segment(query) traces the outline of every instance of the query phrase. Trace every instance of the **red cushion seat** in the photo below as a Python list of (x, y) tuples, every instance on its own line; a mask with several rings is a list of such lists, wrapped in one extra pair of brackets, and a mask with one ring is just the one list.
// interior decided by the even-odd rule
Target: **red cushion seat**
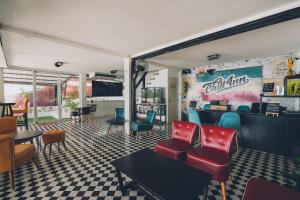
[(243, 198), (243, 200), (265, 200), (269, 199), (274, 200), (282, 200), (286, 199), (291, 200), (299, 200), (300, 198), (300, 192), (297, 192), (273, 182), (268, 181), (261, 178), (253, 177), (252, 176), (247, 183)]
[[(230, 173), (231, 167), (231, 160), (226, 153), (223, 152), (218, 150), (206, 148), (200, 148), (202, 149), (197, 148), (199, 149), (194, 149), (188, 152), (187, 157), (190, 158), (186, 161), (186, 165), (187, 164), (205, 172), (212, 174), (214, 179), (220, 182), (225, 181), (227, 181), (226, 180)], [(227, 174), (227, 176), (225, 175), (223, 174)]]
[(177, 121), (173, 121), (172, 124), (172, 138), (170, 139), (164, 140), (156, 144), (154, 148), (154, 151), (158, 153), (168, 157), (176, 160), (185, 158), (186, 152), (193, 148), (196, 137), (196, 132), (197, 126), (196, 124), (184, 121), (185, 122)]
[(180, 159), (184, 159), (185, 155), (185, 153), (189, 150), (193, 148), (194, 147), (190, 144), (186, 142), (176, 139), (172, 139), (174, 138), (170, 139), (164, 140), (156, 144), (155, 149), (154, 151), (164, 155), (168, 157), (176, 160)]

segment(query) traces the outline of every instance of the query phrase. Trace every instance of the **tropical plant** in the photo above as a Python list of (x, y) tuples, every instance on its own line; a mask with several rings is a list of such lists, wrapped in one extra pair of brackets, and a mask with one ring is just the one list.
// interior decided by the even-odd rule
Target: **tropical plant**
[(68, 108), (72, 111), (76, 111), (78, 109), (79, 103), (80, 102), (77, 102), (73, 99), (69, 97), (64, 97), (65, 104), (64, 105), (65, 108)]

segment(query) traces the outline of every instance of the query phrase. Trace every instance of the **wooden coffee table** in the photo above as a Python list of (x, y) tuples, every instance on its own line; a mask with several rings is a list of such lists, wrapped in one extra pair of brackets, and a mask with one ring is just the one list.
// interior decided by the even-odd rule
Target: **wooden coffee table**
[[(150, 149), (147, 148), (110, 162), (116, 169), (116, 173), (122, 193), (125, 193), (131, 187), (137, 187), (149, 195), (149, 197), (154, 199), (175, 200), (199, 200), (198, 195), (202, 193), (205, 200), (207, 196), (207, 187), (213, 177), (209, 174), (186, 165), (183, 162), (170, 159), (154, 152)], [(124, 185), (121, 173), (123, 173), (133, 180), (133, 182), (126, 185)]]

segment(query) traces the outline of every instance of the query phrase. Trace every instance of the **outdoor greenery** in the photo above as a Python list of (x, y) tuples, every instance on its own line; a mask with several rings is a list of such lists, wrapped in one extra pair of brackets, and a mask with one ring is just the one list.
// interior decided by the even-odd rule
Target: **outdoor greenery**
[[(44, 117), (38, 117), (37, 121), (40, 123), (50, 123), (55, 121), (57, 119), (51, 116), (46, 116)], [(33, 124), (34, 119), (33, 118), (29, 118), (28, 121), (29, 124)]]
[(76, 111), (78, 108), (79, 104), (80, 103), (76, 101), (77, 97), (77, 93), (75, 92), (71, 93), (69, 96), (65, 96), (64, 99), (64, 106), (65, 108), (69, 108), (72, 111)]

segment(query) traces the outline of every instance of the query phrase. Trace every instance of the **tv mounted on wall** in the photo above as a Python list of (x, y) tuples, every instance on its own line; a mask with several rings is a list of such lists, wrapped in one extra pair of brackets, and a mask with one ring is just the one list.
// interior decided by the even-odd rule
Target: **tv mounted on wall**
[(102, 97), (119, 96), (123, 96), (123, 85), (122, 83), (110, 82), (96, 81), (92, 81), (92, 97)]

